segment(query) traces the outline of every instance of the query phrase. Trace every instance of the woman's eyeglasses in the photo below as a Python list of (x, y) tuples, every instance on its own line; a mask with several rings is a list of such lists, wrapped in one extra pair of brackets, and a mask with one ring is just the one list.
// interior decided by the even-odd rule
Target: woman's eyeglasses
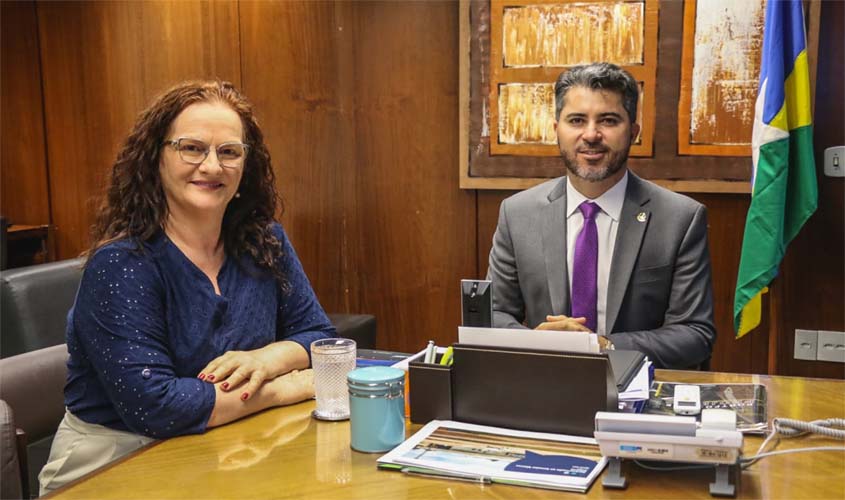
[[(205, 161), (211, 149), (210, 145), (202, 141), (189, 138), (177, 138), (179, 139), (165, 141), (164, 145), (172, 146), (178, 152), (181, 159), (186, 162), (191, 164), (198, 165)], [(242, 168), (245, 159), (249, 149), (249, 145), (239, 142), (228, 142), (217, 146), (215, 150), (218, 161), (222, 167), (231, 168)]]

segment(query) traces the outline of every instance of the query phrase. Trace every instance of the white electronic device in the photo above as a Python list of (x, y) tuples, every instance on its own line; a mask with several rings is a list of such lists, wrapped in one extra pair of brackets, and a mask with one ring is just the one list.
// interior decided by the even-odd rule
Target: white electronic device
[(624, 488), (628, 485), (621, 473), (621, 459), (627, 459), (696, 463), (715, 465), (716, 481), (710, 484), (710, 495), (735, 496), (736, 488), (730, 481), (731, 468), (737, 476), (740, 472), (738, 465), (743, 444), (743, 434), (736, 430), (736, 415), (732, 410), (709, 409), (702, 411), (702, 424), (698, 424), (695, 417), (604, 412), (596, 412), (594, 436), (599, 445), (602, 455), (609, 458), (608, 470), (603, 480), (603, 486), (613, 488)]
[(674, 387), (673, 406), (673, 410), (676, 415), (698, 415), (701, 411), (700, 387), (697, 385), (678, 385)]

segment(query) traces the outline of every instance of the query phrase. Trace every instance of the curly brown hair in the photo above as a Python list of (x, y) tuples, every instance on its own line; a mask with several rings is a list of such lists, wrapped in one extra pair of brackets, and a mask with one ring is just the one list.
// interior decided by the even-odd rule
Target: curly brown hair
[(120, 239), (134, 239), (139, 245), (162, 231), (169, 211), (159, 171), (160, 156), (164, 141), (172, 123), (183, 110), (193, 104), (205, 102), (219, 102), (228, 105), (240, 116), (244, 130), (244, 141), (250, 148), (243, 169), (243, 174), (238, 190), (240, 196), (233, 198), (226, 208), (223, 220), (221, 236), (226, 253), (239, 259), (245, 255), (251, 256), (259, 267), (268, 271), (286, 288), (285, 275), (276, 263), (283, 253), (281, 243), (271, 232), (277, 208), (281, 209), (282, 201), (275, 187), (275, 176), (271, 164), (270, 154), (264, 142), (263, 134), (249, 102), (231, 83), (223, 81), (188, 81), (176, 85), (157, 97), (148, 108), (140, 113), (112, 168), (111, 178), (92, 229), (92, 247), (85, 253), (89, 260), (101, 246)]

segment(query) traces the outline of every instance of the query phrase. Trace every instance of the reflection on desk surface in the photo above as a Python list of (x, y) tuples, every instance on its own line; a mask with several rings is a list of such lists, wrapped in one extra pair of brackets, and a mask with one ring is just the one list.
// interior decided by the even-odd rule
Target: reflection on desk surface
[[(498, 484), (486, 485), (407, 476), (376, 469), (376, 460), (382, 454), (366, 454), (350, 450), (348, 444), (349, 422), (321, 422), (309, 418), (315, 402), (308, 401), (293, 406), (269, 410), (199, 435), (171, 439), (149, 447), (52, 495), (56, 498), (180, 498), (402, 499), (547, 498), (567, 497), (565, 493)], [(845, 498), (845, 453), (824, 452), (780, 455), (765, 458), (743, 473), (737, 498)], [(767, 387), (769, 417), (784, 417), (805, 420), (833, 417), (845, 418), (845, 381), (657, 370), (657, 380), (702, 383), (758, 383)], [(707, 486), (714, 478), (711, 470), (692, 470), (663, 473), (640, 469), (627, 462), (623, 466), (630, 483), (626, 491), (602, 489), (600, 478), (584, 496), (591, 498), (710, 498)], [(842, 442), (816, 436), (808, 438), (782, 439), (778, 450), (811, 446), (842, 446)], [(746, 436), (744, 450), (746, 456), (752, 455), (763, 441), (761, 436)], [(413, 424), (407, 435), (420, 428)]]
[(217, 452), (219, 470), (233, 470), (253, 466), (270, 457), (274, 450), (295, 439), (305, 431), (311, 422), (311, 415), (303, 405), (295, 405), (290, 411), (274, 416), (276, 418), (266, 418), (267, 422), (259, 426), (256, 432), (248, 434), (239, 434), (234, 436), (227, 446), (223, 447), (215, 446), (211, 443), (203, 443), (207, 449), (202, 451)]

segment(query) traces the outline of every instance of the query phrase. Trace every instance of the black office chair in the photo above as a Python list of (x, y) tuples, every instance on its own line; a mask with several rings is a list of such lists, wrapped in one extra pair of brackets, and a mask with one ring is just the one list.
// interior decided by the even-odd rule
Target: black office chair
[(65, 343), (66, 319), (74, 300), (82, 274), (82, 259), (71, 259), (55, 262), (6, 270), (0, 273), (0, 340), (0, 357), (12, 356), (56, 345)]
[(366, 314), (328, 314), (329, 319), (336, 329), (338, 337), (348, 338), (356, 341), (356, 347), (360, 349), (376, 349), (376, 317)]
[[(47, 461), (54, 434), (65, 413), (63, 390), (66, 378), (68, 353), (65, 345), (62, 344), (10, 357), (0, 359), (0, 400), (4, 411), (0, 412), (0, 433), (4, 458), (2, 465), (2, 498), (28, 498), (38, 495), (38, 474)], [(18, 464), (17, 470), (11, 463)]]

